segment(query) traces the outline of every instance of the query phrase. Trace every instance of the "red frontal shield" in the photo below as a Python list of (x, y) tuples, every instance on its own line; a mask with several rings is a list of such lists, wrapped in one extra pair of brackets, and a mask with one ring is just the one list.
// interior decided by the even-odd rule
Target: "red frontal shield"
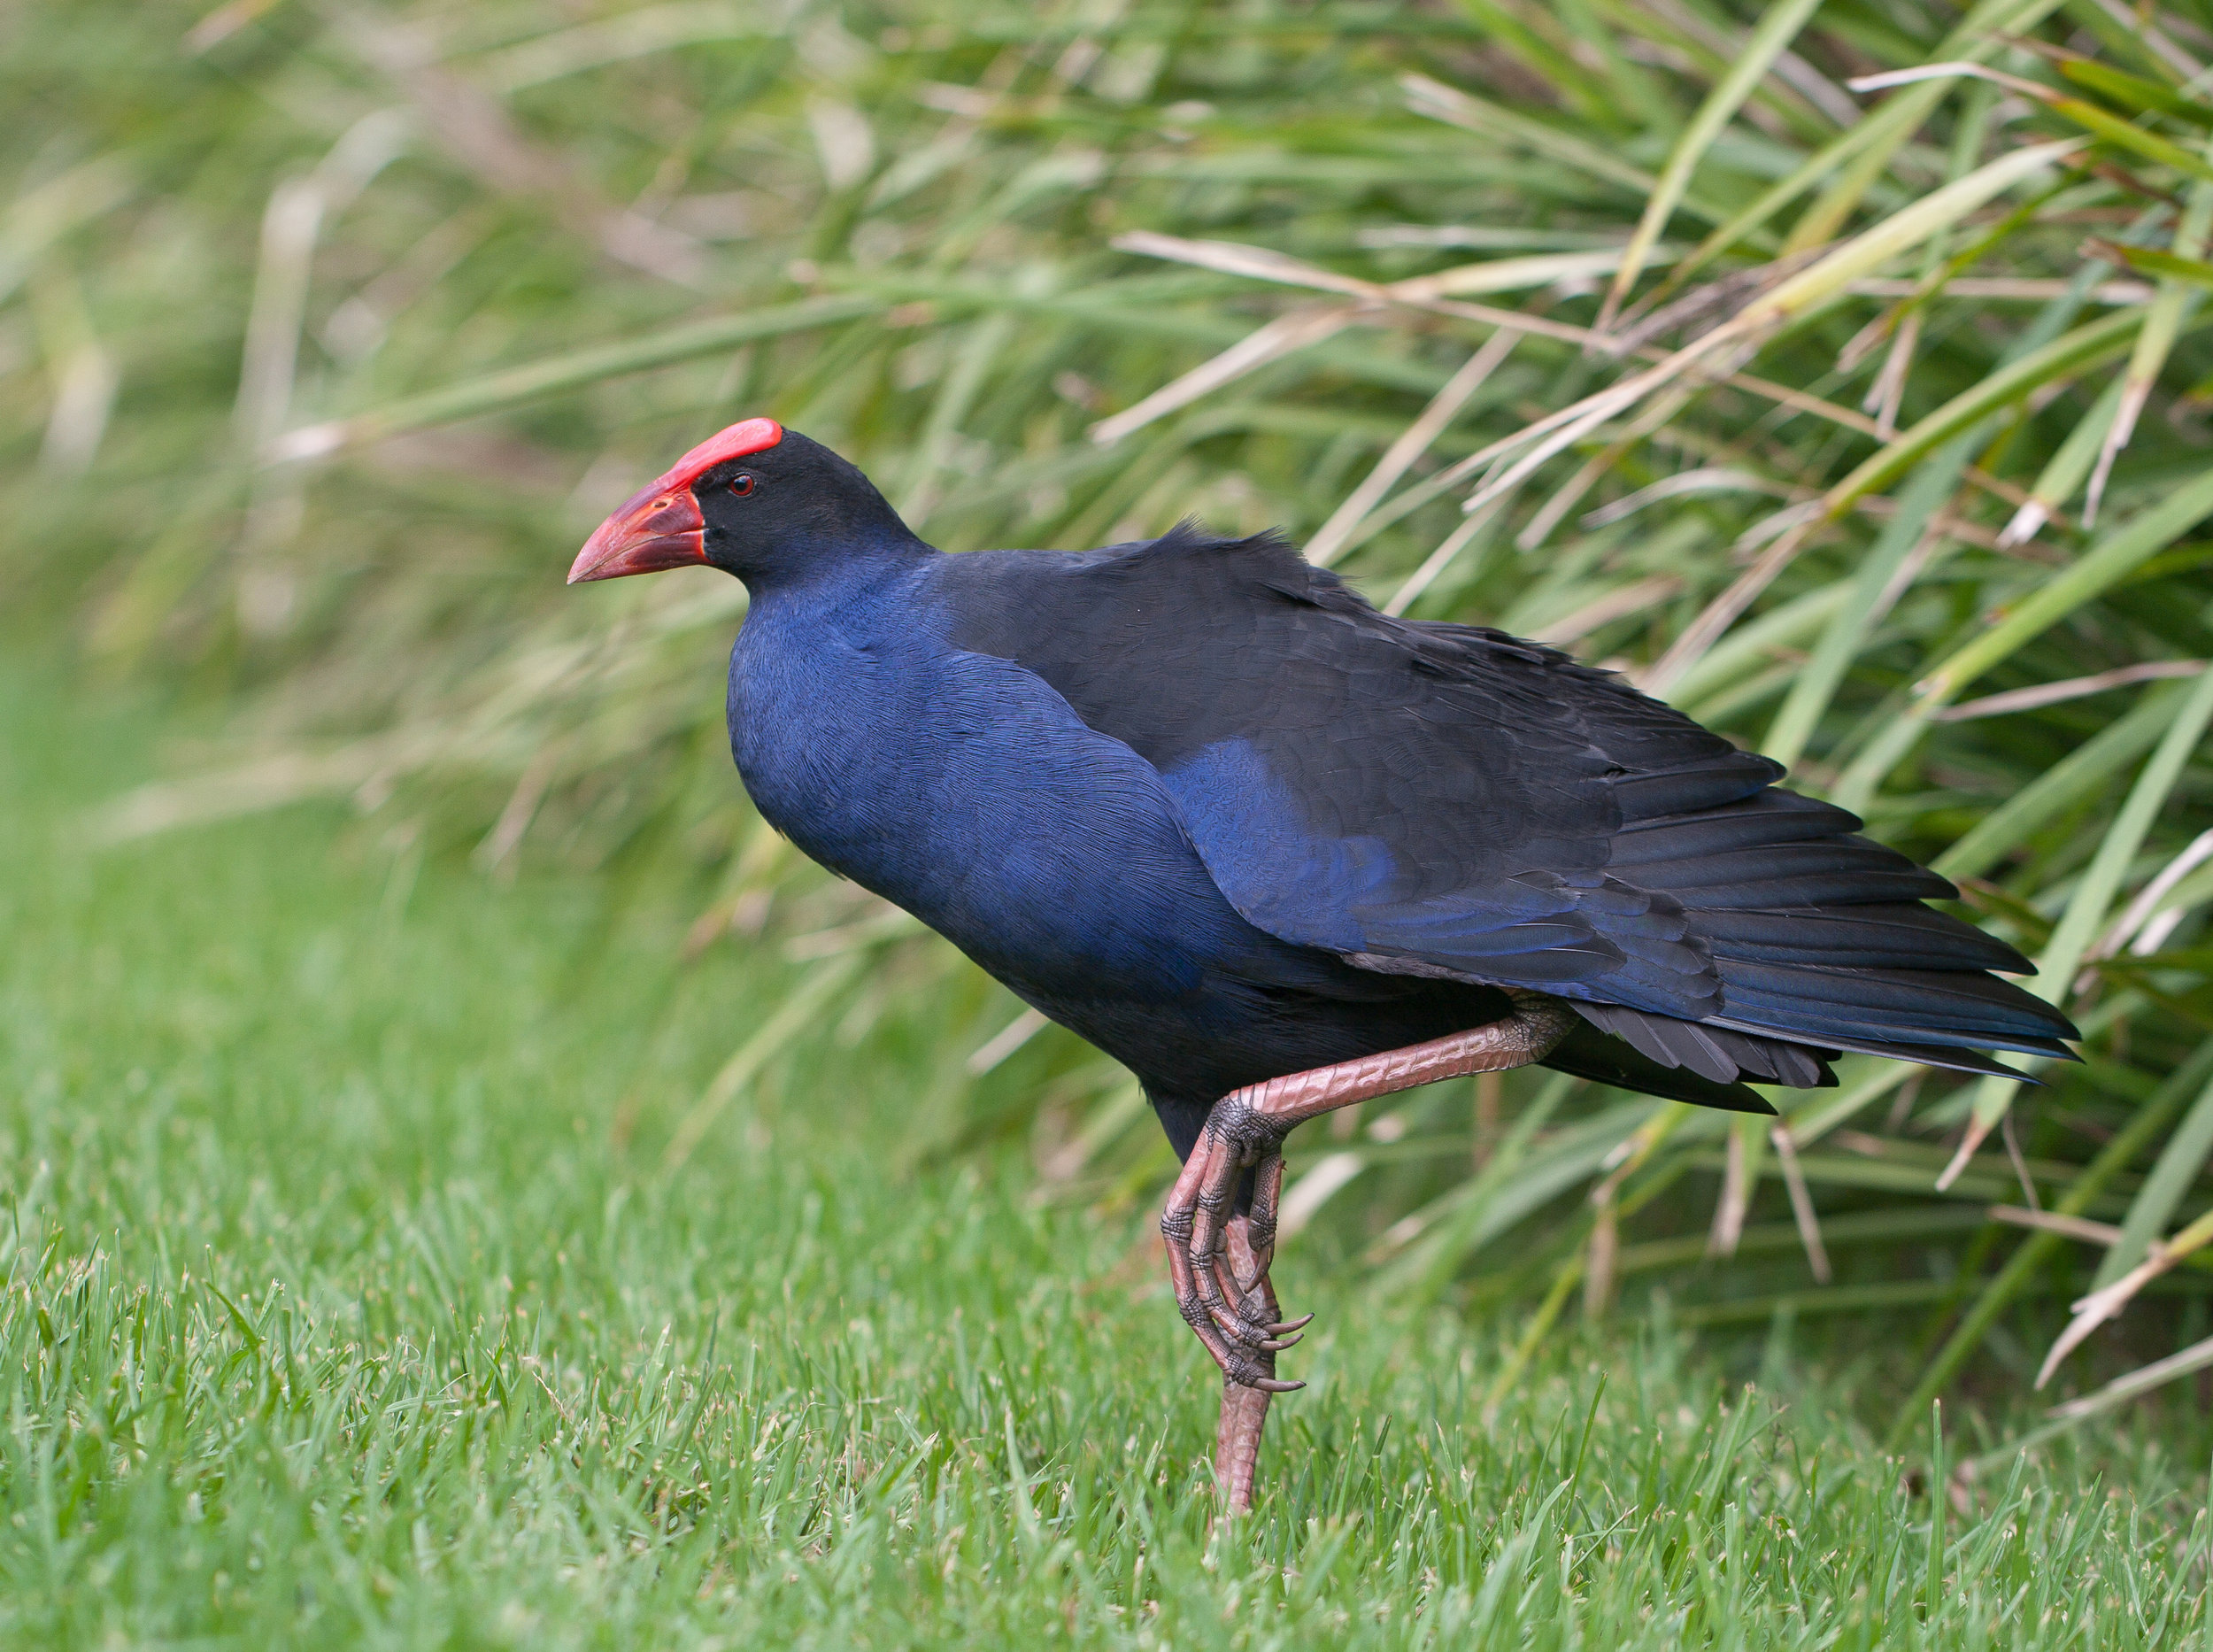
[(590, 537), (572, 565), (567, 582), (572, 584), (706, 563), (705, 525), (691, 488), (702, 475), (726, 461), (774, 446), (783, 438), (783, 428), (772, 420), (758, 417), (732, 425), (689, 452), (668, 471), (627, 500)]

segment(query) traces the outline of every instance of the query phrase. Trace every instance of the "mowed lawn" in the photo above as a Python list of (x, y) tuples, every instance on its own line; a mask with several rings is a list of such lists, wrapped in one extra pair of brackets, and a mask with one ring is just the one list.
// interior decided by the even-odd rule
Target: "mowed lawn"
[(721, 1061), (774, 1007), (784, 966), (733, 946), (681, 962), (687, 904), (644, 882), (528, 875), (506, 887), (327, 808), (302, 808), (108, 849), (89, 841), (89, 811), (149, 774), (174, 721), (18, 671), (0, 699), (0, 1646), (1626, 1647), (2183, 1646), (2204, 1632), (2204, 1464), (2137, 1418), (2088, 1459), (2070, 1442), (1932, 1515), (1923, 1462), (1880, 1457), (1822, 1387), (1777, 1351), (1747, 1390), (1720, 1356), (1642, 1323), (1561, 1335), (1492, 1417), (1481, 1404), (1514, 1331), (1364, 1298), (1359, 1270), (1294, 1243), (1282, 1266), (1288, 1297), (1323, 1316), (1293, 1363), (1313, 1386), (1278, 1406), (1256, 1516), (1215, 1532), (1205, 1471), (1216, 1389), (1160, 1285), (1146, 1215), (1043, 1200), (1015, 1155), (907, 1168), (886, 1151), (922, 1077), (892, 1036), (847, 1050), (829, 1033), (769, 1072), (671, 1170), (662, 1149)]

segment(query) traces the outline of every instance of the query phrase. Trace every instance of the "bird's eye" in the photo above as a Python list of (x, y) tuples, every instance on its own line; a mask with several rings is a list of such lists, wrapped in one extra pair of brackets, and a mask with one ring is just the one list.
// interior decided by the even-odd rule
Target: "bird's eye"
[(754, 491), (757, 484), (755, 477), (749, 474), (740, 474), (731, 479), (728, 484), (728, 490), (736, 497), (746, 497)]

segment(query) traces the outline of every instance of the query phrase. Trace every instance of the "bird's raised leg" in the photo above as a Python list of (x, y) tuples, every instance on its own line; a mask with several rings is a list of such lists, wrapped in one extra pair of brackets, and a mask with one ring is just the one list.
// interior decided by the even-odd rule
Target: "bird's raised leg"
[[(1282, 1139), (1295, 1124), (1338, 1108), (1449, 1077), (1514, 1068), (1540, 1060), (1567, 1035), (1575, 1016), (1564, 1001), (1507, 988), (1514, 1008), (1498, 1022), (1440, 1039), (1248, 1085), (1219, 1100), (1168, 1197), (1160, 1223), (1181, 1313), (1224, 1371), (1225, 1386), (1215, 1470), (1232, 1511), (1247, 1509), (1268, 1395), (1304, 1386), (1275, 1378), (1275, 1357), (1311, 1318), (1282, 1322), (1268, 1275), (1283, 1170)], [(1254, 1171), (1254, 1195), (1249, 1217), (1230, 1216), (1238, 1185), (1247, 1168)]]

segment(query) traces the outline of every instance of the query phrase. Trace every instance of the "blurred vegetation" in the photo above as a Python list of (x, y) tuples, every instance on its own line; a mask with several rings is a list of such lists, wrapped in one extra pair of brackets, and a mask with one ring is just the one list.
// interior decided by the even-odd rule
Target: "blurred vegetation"
[(743, 1120), (750, 1092), (823, 1028), (865, 1048), (896, 1001), (937, 1031), (901, 1146), (916, 1162), (991, 1135), (1028, 1135), (1043, 1180), (1075, 1200), (1149, 1199), (1164, 1150), (1122, 1071), (1020, 1007), (916, 925), (806, 866), (745, 810), (724, 753), (719, 671), (744, 593), (710, 574), (564, 593), (567, 557), (605, 508), (718, 424), (767, 413), (854, 456), (937, 544), (1084, 545), (1154, 532), (1189, 513), (1225, 529), (1282, 524), (1391, 608), (1503, 625), (1617, 665), (1947, 872), (2085, 1027), (2086, 1060), (2032, 1090), (1851, 1059), (1840, 1091), (1786, 1096), (1779, 1131), (1531, 1074), (1422, 1092), (1294, 1143), (1294, 1219), (1404, 1297), (1522, 1304), (1528, 1354), (1568, 1315), (1660, 1287), (1691, 1324), (1874, 1316), (1912, 1392), (1899, 1427), (1968, 1376), (2025, 1385), (2087, 1286), (2111, 1287), (2077, 1323), (2119, 1320), (2061, 1370), (2081, 1386), (2172, 1355), (2054, 1416), (2056, 1427), (2213, 1362), (2195, 1261), (2213, 1205), (2213, 829), (2201, 737), (2213, 711), (2209, 228), (2213, 228), (2213, 6), (1986, 0), (1967, 11), (1860, 0), (1499, 0), (1288, 4), (422, 6), (238, 0), (216, 9), (18, 4), (3, 17), (0, 256), (1, 574), (12, 607), (73, 628), (92, 665), (235, 697), (231, 735), (104, 817), (112, 838), (320, 796), (350, 796), (395, 853), (469, 853), (490, 876), (554, 861), (692, 882), (692, 942), (806, 968), (657, 1146), (674, 1162)]

